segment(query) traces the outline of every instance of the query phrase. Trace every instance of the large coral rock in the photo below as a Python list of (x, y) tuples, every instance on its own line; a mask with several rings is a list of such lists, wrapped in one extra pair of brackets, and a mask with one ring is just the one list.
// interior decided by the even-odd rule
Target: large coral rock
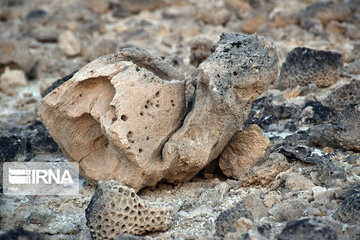
[(229, 33), (221, 34), (220, 41), (212, 48), (213, 52), (206, 61), (199, 66), (200, 74), (198, 78), (195, 103), (191, 112), (187, 115), (181, 128), (175, 132), (165, 145), (163, 151), (163, 161), (172, 162), (171, 168), (165, 178), (169, 182), (185, 181), (190, 179), (211, 161), (218, 157), (233, 135), (239, 130), (246, 118), (252, 103), (276, 77), (278, 69), (278, 59), (275, 46), (264, 38), (256, 35), (248, 35)]
[(123, 49), (117, 54), (98, 58), (81, 69), (69, 80), (45, 96), (38, 110), (39, 115), (53, 137), (69, 160), (80, 163), (80, 173), (89, 180), (103, 180), (114, 179), (137, 190), (145, 186), (152, 186), (162, 179), (170, 163), (161, 160), (161, 151), (164, 144), (175, 130), (179, 128), (185, 113), (185, 100), (183, 76), (174, 68), (143, 50), (137, 49)]
[(225, 148), (220, 157), (219, 165), (223, 172), (226, 176), (231, 177), (238, 179), (242, 176), (245, 176), (246, 171), (257, 164), (266, 157), (268, 153), (270, 145), (270, 141), (267, 137), (263, 136), (263, 133), (259, 126), (254, 124), (247, 127), (244, 131), (237, 133)]

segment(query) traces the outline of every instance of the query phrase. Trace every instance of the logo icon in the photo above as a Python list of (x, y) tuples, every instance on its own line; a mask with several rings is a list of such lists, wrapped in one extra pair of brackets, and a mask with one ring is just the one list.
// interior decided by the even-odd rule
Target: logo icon
[(30, 184), (31, 182), (31, 171), (29, 170), (20, 170), (10, 169), (9, 167), (9, 182), (12, 184)]

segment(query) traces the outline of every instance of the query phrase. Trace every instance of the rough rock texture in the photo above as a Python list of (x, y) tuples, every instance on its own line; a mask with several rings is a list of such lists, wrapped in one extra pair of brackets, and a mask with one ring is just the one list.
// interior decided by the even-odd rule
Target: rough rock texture
[(114, 179), (138, 190), (143, 187), (155, 185), (162, 178), (171, 163), (161, 160), (161, 150), (163, 145), (174, 131), (179, 127), (185, 113), (184, 83), (181, 75), (174, 68), (143, 50), (137, 49), (123, 49), (116, 55), (110, 55), (99, 58), (82, 68), (70, 79), (44, 97), (38, 111), (41, 119), (67, 158), (80, 164), (80, 173), (89, 180), (101, 180)]
[(287, 88), (292, 88), (298, 85), (305, 86), (311, 83), (315, 84), (319, 87), (327, 87), (334, 83), (339, 78), (343, 64), (342, 56), (338, 53), (311, 49), (308, 48), (298, 47), (288, 53), (286, 59), (281, 68), (280, 75), (275, 84), (277, 88), (283, 90)]
[(245, 218), (250, 220), (253, 221), (253, 217), (251, 212), (244, 207), (242, 203), (238, 203), (236, 206), (225, 211), (220, 214), (215, 221), (216, 235), (222, 237), (224, 237), (227, 233), (231, 232), (235, 232), (236, 230), (235, 222), (241, 218)]
[(336, 89), (332, 92), (329, 95), (324, 101), (324, 103), (330, 107), (332, 107), (338, 109), (342, 109), (346, 108), (350, 105), (353, 105), (360, 104), (360, 80), (357, 80), (353, 79), (350, 83), (340, 87)]
[(86, 49), (85, 52), (85, 56), (91, 61), (101, 56), (110, 54), (116, 52), (117, 44), (117, 42), (113, 40), (107, 39), (102, 39), (98, 41), (94, 43), (93, 43), (91, 47)]
[(168, 229), (171, 223), (171, 213), (170, 208), (149, 206), (148, 204), (137, 196), (134, 190), (123, 185), (115, 181), (111, 180), (109, 181), (99, 181), (96, 187), (95, 192), (86, 210), (87, 227), (89, 227), (91, 235), (93, 239), (112, 239), (119, 234), (126, 233), (140, 235), (152, 231), (163, 231)]
[(204, 61), (208, 58), (211, 53), (211, 48), (213, 44), (214, 43), (210, 40), (205, 38), (201, 38), (194, 40), (191, 44), (190, 53), (191, 51), (190, 59), (190, 63), (195, 66), (197, 67)]
[(3, 240), (48, 240), (49, 238), (45, 235), (40, 233), (28, 231), (21, 229), (13, 229), (15, 230), (10, 230), (2, 234), (0, 234), (0, 239)]
[(272, 209), (270, 209), (269, 213), (273, 216), (274, 220), (278, 222), (293, 221), (305, 216), (306, 216), (306, 212), (304, 211), (311, 205), (305, 199), (301, 198), (294, 198), (287, 201), (284, 201), (280, 203), (275, 204)]
[(244, 175), (246, 171), (260, 162), (267, 155), (270, 146), (270, 142), (267, 138), (263, 136), (263, 133), (259, 126), (254, 124), (247, 127), (244, 131), (237, 133), (227, 145), (222, 153), (220, 157), (219, 164), (220, 168), (226, 176), (236, 178), (234, 179), (239, 179)]
[(16, 93), (15, 88), (19, 86), (25, 86), (27, 83), (26, 79), (25, 74), (22, 70), (12, 70), (7, 67), (6, 67), (4, 72), (0, 77), (0, 91), (6, 92), (6, 93), (10, 95), (14, 95)]
[(5, 65), (22, 69), (23, 70), (28, 74), (31, 70), (35, 62), (33, 57), (29, 51), (27, 45), (22, 41), (17, 41), (13, 39), (14, 40), (1, 40), (0, 43), (0, 69), (1, 71), (1, 67)]
[(265, 186), (272, 182), (280, 172), (287, 170), (290, 166), (285, 157), (285, 156), (279, 153), (271, 153), (267, 159), (260, 165), (249, 169), (246, 173), (240, 180), (242, 181), (242, 185), (245, 186), (256, 185), (260, 185)]
[(318, 220), (312, 219), (306, 218), (308, 219), (304, 219), (296, 221), (291, 221), (287, 223), (285, 227), (280, 234), (275, 237), (279, 240), (307, 240), (311, 239), (326, 240), (336, 240), (338, 239), (336, 231), (332, 228), (326, 225), (322, 222)]
[(145, 240), (145, 238), (140, 236), (137, 236), (129, 234), (121, 234), (117, 235), (114, 239), (115, 240)]
[(340, 205), (339, 207), (333, 215), (334, 218), (341, 221), (342, 222), (350, 224), (358, 224), (360, 221), (360, 185), (359, 185), (350, 192)]
[(324, 147), (329, 146), (327, 147), (342, 148), (348, 150), (360, 151), (360, 106), (350, 106), (346, 109), (338, 114), (333, 124), (322, 124), (311, 128), (309, 136), (309, 143), (313, 145), (319, 145)]
[(351, 17), (353, 12), (352, 13), (351, 8), (348, 4), (340, 2), (328, 1), (323, 1), (325, 2), (321, 2), (313, 4), (309, 6), (304, 10), (300, 13), (300, 17), (301, 25), (304, 26), (309, 19), (318, 19), (321, 23), (324, 26), (331, 21), (335, 20), (338, 21), (345, 21)]
[(68, 56), (73, 56), (78, 55), (81, 51), (81, 45), (79, 40), (71, 31), (68, 31), (61, 33), (58, 38), (59, 46), (60, 49)]
[(169, 182), (185, 181), (190, 179), (206, 165), (219, 156), (226, 144), (245, 121), (252, 103), (267, 86), (276, 79), (278, 59), (274, 45), (262, 37), (255, 35), (247, 35), (226, 33), (221, 35), (220, 40), (213, 48), (213, 52), (206, 61), (199, 66), (200, 72), (199, 80), (197, 84), (195, 104), (192, 111), (187, 115), (181, 128), (174, 133), (163, 148), (163, 160), (172, 162), (172, 169), (165, 178)]

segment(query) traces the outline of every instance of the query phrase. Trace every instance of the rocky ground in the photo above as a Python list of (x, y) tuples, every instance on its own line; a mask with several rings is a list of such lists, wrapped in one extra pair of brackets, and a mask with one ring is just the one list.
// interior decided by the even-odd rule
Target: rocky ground
[[(171, 210), (171, 224), (167, 230), (145, 233), (147, 239), (360, 239), (360, 36), (360, 2), (356, 0), (329, 2), (311, 0), (297, 1), (226, 0), (222, 1), (190, 0), (171, 1), (163, 0), (108, 0), (104, 1), (88, 0), (57, 1), (45, 0), (4, 0), (0, 5), (0, 163), (11, 161), (35, 161), (58, 162), (67, 161), (37, 116), (37, 109), (47, 87), (57, 80), (71, 74), (99, 56), (116, 52), (125, 47), (140, 47), (161, 58), (184, 74), (186, 82), (194, 82), (199, 72), (197, 66), (209, 57), (212, 46), (223, 32), (230, 32), (262, 35), (275, 44), (279, 58), (279, 72), (277, 80), (253, 102), (247, 118), (240, 131), (220, 156), (189, 181), (176, 184), (160, 183), (155, 186), (142, 189), (136, 194), (146, 202)], [(0, 234), (18, 228), (42, 234), (50, 239), (91, 239), (85, 212), (95, 191), (94, 187), (82, 178), (79, 196), (12, 196), (0, 195)], [(16, 229), (12, 234), (31, 234)], [(237, 168), (232, 159), (243, 162)], [(332, 53), (315, 51), (309, 49), (332, 51)], [(116, 239), (136, 239), (120, 236)]]

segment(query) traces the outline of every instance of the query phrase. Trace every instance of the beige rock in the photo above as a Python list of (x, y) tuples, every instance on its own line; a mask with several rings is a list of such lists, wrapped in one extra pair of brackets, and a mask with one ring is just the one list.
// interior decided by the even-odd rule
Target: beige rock
[(346, 30), (346, 26), (345, 25), (340, 23), (336, 21), (332, 21), (326, 26), (326, 30), (324, 30), (328, 33), (343, 34), (344, 34)]
[(241, 177), (240, 179), (242, 182), (243, 186), (258, 185), (266, 186), (274, 180), (278, 174), (288, 169), (290, 166), (286, 159), (282, 154), (278, 153), (271, 153), (269, 157), (266, 160), (266, 161), (259, 166), (255, 166), (247, 171), (245, 176)]
[(268, 210), (261, 199), (261, 191), (257, 189), (249, 189), (247, 193), (242, 197), (243, 201), (243, 203), (247, 209), (249, 209), (253, 215), (254, 219), (260, 219), (268, 216)]
[(268, 153), (270, 145), (269, 139), (263, 136), (263, 133), (260, 127), (254, 124), (249, 126), (243, 131), (236, 134), (230, 142), (229, 142), (220, 156), (219, 165), (221, 169), (226, 176), (231, 177), (238, 179), (244, 176), (245, 172), (249, 169), (257, 164), (266, 157)]
[(286, 174), (285, 187), (287, 190), (292, 192), (306, 190), (311, 190), (311, 189), (316, 186), (310, 180), (299, 174), (295, 173), (288, 173), (290, 174)]
[(143, 50), (137, 49), (122, 49), (118, 54), (105, 56), (97, 59), (82, 68), (69, 80), (45, 96), (38, 110), (39, 116), (67, 158), (80, 164), (80, 173), (89, 180), (103, 180), (114, 179), (137, 190), (145, 186), (152, 186), (162, 179), (172, 163), (161, 158), (161, 151), (164, 144), (175, 130), (180, 126), (185, 113), (184, 78), (177, 70), (160, 59)]
[(78, 55), (81, 51), (81, 47), (80, 40), (70, 31), (66, 31), (62, 33), (58, 36), (59, 47), (67, 56), (73, 56)]
[(5, 71), (0, 77), (0, 84), (1, 86), (5, 85), (10, 88), (13, 87), (19, 86), (23, 86), (27, 84), (26, 79), (25, 73), (23, 71), (19, 70), (13, 70), (6, 66)]
[(219, 11), (215, 14), (214, 18), (214, 22), (218, 25), (224, 25), (230, 20), (231, 16), (228, 10), (227, 9), (223, 9)]
[(28, 73), (30, 72), (35, 63), (34, 57), (32, 56), (26, 43), (22, 41), (18, 41), (13, 39), (11, 40), (6, 40), (0, 41), (0, 70), (1, 72), (1, 67), (2, 65), (9, 66), (14, 69), (15, 68), (19, 68)]
[(104, 0), (100, 1), (96, 0), (84, 0), (83, 2), (84, 6), (93, 11), (99, 14), (103, 14), (107, 12), (109, 9), (109, 5), (110, 5), (108, 0)]
[(306, 212), (305, 213), (305, 209), (311, 206), (308, 202), (303, 199), (299, 198), (294, 198), (296, 199), (291, 199), (277, 204), (269, 211), (272, 216), (273, 216), (275, 221), (279, 222), (295, 220), (299, 219), (301, 217), (305, 216)]
[(85, 49), (85, 55), (87, 58), (87, 59), (91, 61), (101, 56), (110, 54), (115, 52), (117, 47), (117, 45), (116, 41), (109, 39), (102, 39), (95, 42), (95, 43), (91, 45), (91, 47)]
[(238, 131), (245, 120), (252, 103), (267, 86), (275, 80), (278, 67), (278, 59), (275, 46), (264, 38), (256, 35), (249, 35), (225, 33), (220, 36), (220, 41), (213, 47), (214, 51), (205, 62), (199, 66), (200, 73), (196, 91), (196, 97), (193, 109), (186, 117), (181, 128), (175, 132), (164, 146), (162, 156), (164, 161), (172, 162), (170, 171), (165, 177), (166, 181), (173, 182), (186, 181), (190, 179), (213, 160), (217, 158), (233, 135)]
[(92, 239), (112, 239), (117, 235), (123, 233), (135, 234), (137, 235), (152, 231), (163, 231), (169, 229), (171, 222), (171, 209), (166, 207), (153, 206), (146, 202), (137, 195), (134, 190), (125, 186), (115, 181), (111, 180), (109, 181), (99, 181), (95, 190), (95, 192), (86, 210), (87, 227), (89, 227)]
[(265, 196), (263, 202), (264, 202), (264, 206), (267, 206), (265, 207), (270, 208), (274, 206), (275, 204), (280, 202), (280, 198), (281, 198), (276, 192), (272, 191), (270, 193)]
[(260, 25), (266, 23), (268, 20), (266, 16), (267, 15), (262, 14), (258, 14), (258, 15), (253, 16), (247, 20), (242, 24), (241, 25), (241, 30), (246, 33), (248, 34), (252, 34), (255, 33)]

